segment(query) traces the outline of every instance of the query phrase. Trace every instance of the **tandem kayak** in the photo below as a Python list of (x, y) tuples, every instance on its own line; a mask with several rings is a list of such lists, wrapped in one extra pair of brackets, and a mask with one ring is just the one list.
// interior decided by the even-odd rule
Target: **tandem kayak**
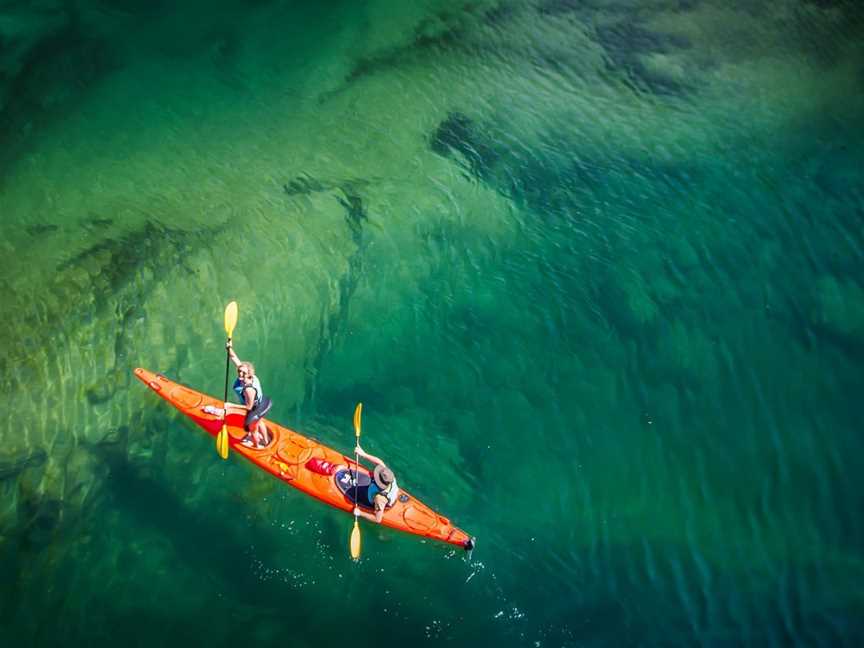
[[(268, 430), (273, 437), (268, 446), (258, 449), (240, 444), (246, 433), (243, 429), (244, 419), (242, 414), (228, 413), (227, 424), (230, 447), (255, 465), (278, 479), (311, 496), (336, 508), (353, 513), (354, 501), (347, 495), (333, 477), (310, 469), (315, 460), (350, 466), (353, 473), (355, 466), (354, 459), (287, 428), (265, 419)], [(436, 512), (409, 494), (400, 485), (400, 494), (396, 503), (385, 511), (382, 521), (383, 525), (409, 533), (470, 549), (474, 547), (474, 539), (451, 523), (447, 518)], [(137, 367), (133, 372), (137, 378), (215, 438), (222, 428), (222, 418), (204, 411), (207, 406), (223, 408), (223, 401), (172, 381), (162, 375)], [(360, 465), (358, 479), (361, 483), (371, 476), (371, 471)]]

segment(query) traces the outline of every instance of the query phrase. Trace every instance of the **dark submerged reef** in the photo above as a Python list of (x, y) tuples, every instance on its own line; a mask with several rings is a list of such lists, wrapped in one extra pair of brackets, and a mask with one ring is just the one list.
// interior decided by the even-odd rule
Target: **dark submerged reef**
[(51, 10), (42, 9), (50, 17), (33, 33), (17, 34), (13, 37), (0, 33), (0, 183), (5, 170), (26, 150), (30, 134), (54, 121), (63, 118), (76, 109), (91, 88), (120, 65), (110, 43), (85, 31), (75, 10), (59, 4)]
[(288, 196), (292, 197), (317, 193), (336, 191), (340, 191), (346, 194), (351, 194), (362, 189), (370, 184), (369, 180), (362, 179), (320, 180), (308, 175), (302, 175), (289, 181), (282, 186), (284, 193)]
[(432, 151), (441, 156), (455, 159), (461, 165), (474, 177), (481, 180), (489, 179), (494, 165), (498, 161), (500, 156), (491, 139), (484, 131), (478, 123), (462, 113), (455, 111), (448, 114), (429, 137), (429, 146)]
[(507, 2), (480, 7), (465, 3), (459, 10), (441, 11), (420, 21), (415, 28), (409, 42), (358, 57), (348, 73), (342, 85), (321, 95), (318, 101), (326, 101), (352, 84), (372, 75), (411, 65), (422, 65), (431, 58), (436, 58), (454, 54), (478, 54), (484, 51), (494, 52), (498, 56), (500, 45), (490, 48), (484, 41), (484, 31), (498, 29), (518, 12)]
[(25, 454), (21, 456), (9, 456), (4, 454), (0, 454), (0, 481), (17, 477), (20, 473), (29, 468), (36, 467), (41, 467), (45, 463), (47, 456), (44, 450), (38, 449), (33, 451), (29, 451)]
[[(8, 372), (8, 367), (19, 366), (24, 372), (33, 361), (29, 349), (55, 346), (62, 343), (73, 331), (75, 324), (106, 317), (115, 319), (119, 325), (115, 327), (115, 370), (100, 383), (87, 390), (86, 395), (92, 404), (105, 403), (114, 391), (129, 382), (124, 365), (126, 338), (133, 333), (134, 321), (150, 291), (157, 287), (165, 267), (185, 269), (186, 273), (194, 273), (186, 261), (205, 242), (219, 231), (219, 227), (190, 232), (167, 227), (154, 220), (149, 220), (139, 228), (112, 238), (103, 238), (57, 265), (57, 280), (46, 287), (46, 293), (34, 305), (27, 295), (11, 289), (6, 306), (11, 309), (13, 304), (31, 304), (18, 309), (17, 318), (22, 326), (16, 326), (11, 343), (0, 357), (0, 378), (5, 389), (16, 390), (20, 373)], [(85, 223), (85, 227), (100, 230), (109, 226), (114, 220), (95, 218)], [(24, 343), (16, 338), (25, 331), (27, 337)], [(55, 230), (49, 230), (45, 235), (51, 236)]]
[(595, 31), (597, 42), (601, 44), (606, 54), (608, 70), (622, 74), (638, 88), (659, 95), (681, 96), (693, 90), (693, 86), (687, 83), (683, 83), (654, 72), (644, 64), (643, 57), (654, 53), (665, 54), (674, 54), (691, 47), (690, 41), (683, 37), (654, 31), (642, 26), (634, 16), (608, 25), (598, 25)]
[[(296, 178), (283, 185), (283, 190), (287, 196), (293, 197), (316, 193), (330, 193), (345, 211), (345, 221), (356, 249), (347, 258), (348, 268), (337, 280), (339, 299), (335, 310), (330, 306), (325, 306), (320, 321), (319, 341), (314, 350), (307, 355), (306, 366), (310, 375), (317, 377), (326, 358), (340, 339), (340, 333), (344, 328), (349, 318), (348, 308), (363, 273), (363, 261), (366, 245), (363, 234), (364, 224), (368, 222), (368, 215), (360, 190), (371, 182), (363, 179), (324, 181), (305, 175)], [(314, 402), (317, 397), (317, 380), (310, 380), (307, 384), (304, 398), (305, 402)]]

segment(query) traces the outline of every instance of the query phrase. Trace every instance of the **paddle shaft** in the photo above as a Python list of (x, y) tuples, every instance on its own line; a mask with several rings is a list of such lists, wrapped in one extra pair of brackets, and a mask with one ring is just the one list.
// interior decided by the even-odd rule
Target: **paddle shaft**
[[(355, 500), (355, 508), (357, 507), (358, 499), (359, 477), (359, 453), (358, 454), (355, 449), (355, 486), (354, 490)], [(359, 446), (360, 430), (355, 428), (356, 440), (356, 445)]]
[(227, 425), (227, 406), (228, 384), (231, 355), (231, 350), (230, 345), (233, 335), (233, 331), (238, 319), (238, 307), (236, 302), (232, 301), (228, 305), (225, 310), (224, 318), (225, 330), (227, 335), (228, 341), (226, 345), (226, 362), (225, 385), (223, 403), (224, 407), (223, 412), (223, 421), (221, 429), (216, 438), (216, 445), (217, 451), (223, 459), (227, 459), (229, 448)]
[[(228, 389), (228, 385), (230, 366), (230, 349), (226, 348), (226, 363), (225, 378), (224, 391), (223, 406), (227, 406)], [(232, 337), (228, 336), (228, 342), (231, 342)], [(227, 412), (226, 410), (225, 419), (227, 422)]]

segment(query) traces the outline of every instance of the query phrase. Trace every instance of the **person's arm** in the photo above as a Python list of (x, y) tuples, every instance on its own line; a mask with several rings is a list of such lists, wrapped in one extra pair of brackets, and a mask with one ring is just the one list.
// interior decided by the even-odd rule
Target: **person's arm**
[(375, 521), (380, 524), (382, 520), (386, 507), (388, 501), (386, 496), (380, 493), (379, 493), (374, 496), (375, 512)]
[(383, 518), (384, 512), (386, 508), (387, 498), (381, 494), (376, 494), (374, 501), (375, 513), (374, 515), (366, 512), (355, 506), (354, 510), (354, 514), (370, 521), (380, 524)]
[(235, 367), (239, 367), (241, 361), (237, 355), (233, 348), (233, 342), (229, 339), (226, 343), (226, 348), (228, 351), (229, 356)]
[(372, 522), (378, 522), (376, 517), (366, 512), (355, 506), (354, 511), (355, 516), (359, 516)]
[(357, 444), (355, 448), (355, 452), (358, 456), (376, 464), (385, 465), (384, 461), (377, 457), (373, 455), (367, 453)]

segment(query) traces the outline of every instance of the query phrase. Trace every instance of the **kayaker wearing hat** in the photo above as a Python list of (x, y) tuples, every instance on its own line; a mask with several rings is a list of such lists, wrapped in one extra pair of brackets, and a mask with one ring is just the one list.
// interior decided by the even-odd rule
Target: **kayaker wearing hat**
[(355, 452), (358, 456), (375, 464), (372, 476), (372, 480), (368, 485), (357, 488), (357, 498), (359, 503), (371, 506), (376, 514), (372, 515), (366, 512), (356, 505), (353, 513), (373, 522), (380, 523), (387, 508), (394, 505), (398, 499), (399, 489), (393, 471), (387, 467), (381, 459), (364, 451), (359, 444), (355, 448)]

